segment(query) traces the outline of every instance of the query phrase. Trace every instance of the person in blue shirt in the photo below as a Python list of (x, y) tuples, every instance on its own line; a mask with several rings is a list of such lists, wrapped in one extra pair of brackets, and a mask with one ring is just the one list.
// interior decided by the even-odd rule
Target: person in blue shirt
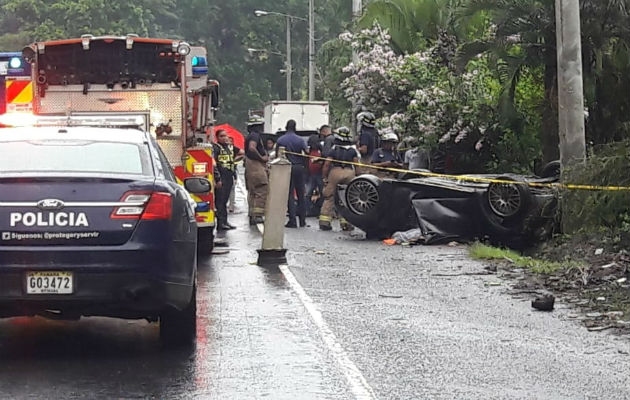
[[(296, 134), (296, 122), (293, 120), (289, 120), (286, 125), (286, 133), (277, 140), (277, 148), (284, 147), (286, 151), (303, 155), (289, 154), (285, 154), (292, 165), (290, 187), (288, 200), (289, 220), (285, 226), (289, 228), (298, 228), (297, 220), (299, 217), (299, 223), (300, 227), (306, 227), (306, 221), (305, 193), (306, 169), (308, 159), (307, 155), (308, 151), (306, 141)], [(297, 195), (297, 200), (293, 197)]]
[[(384, 131), (381, 141), (381, 147), (379, 148), (373, 153), (371, 161), (372, 165), (384, 168), (396, 168), (400, 169), (403, 168), (403, 161), (399, 153), (396, 149), (396, 146), (398, 142), (398, 136), (391, 130), (389, 129)], [(373, 169), (372, 173), (382, 178), (393, 178), (397, 176), (397, 173), (383, 170), (381, 169)]]

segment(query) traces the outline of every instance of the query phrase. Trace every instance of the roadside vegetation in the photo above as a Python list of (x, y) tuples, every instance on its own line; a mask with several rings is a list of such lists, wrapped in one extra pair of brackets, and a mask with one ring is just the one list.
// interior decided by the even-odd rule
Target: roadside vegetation
[(549, 275), (558, 271), (564, 267), (564, 263), (547, 261), (524, 256), (513, 250), (494, 247), (480, 243), (474, 243), (469, 250), (469, 254), (473, 259), (508, 263), (517, 267), (524, 268), (534, 273)]

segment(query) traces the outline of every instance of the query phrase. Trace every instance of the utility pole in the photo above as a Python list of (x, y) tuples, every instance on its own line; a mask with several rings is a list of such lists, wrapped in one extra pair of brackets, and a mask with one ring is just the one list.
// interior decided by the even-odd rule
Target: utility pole
[[(363, 11), (362, 0), (352, 0), (352, 15), (353, 21), (356, 25), (356, 23), (362, 15)], [(351, 107), (351, 119), (352, 131), (356, 138), (358, 132), (358, 125), (356, 116), (358, 112), (358, 106), (353, 99)], [(358, 62), (358, 52), (354, 49), (352, 51), (352, 62), (356, 65)]]
[(291, 48), (291, 17), (286, 15), (286, 67), (285, 65), (286, 73), (286, 101), (292, 101), (292, 71)]
[(580, 16), (579, 0), (555, 0), (558, 72), (559, 129), (560, 154), (561, 164), (563, 170), (572, 165), (585, 161), (586, 156), (585, 135), (582, 63)]
[[(362, 15), (363, 10), (362, 5), (362, 0), (352, 0), (352, 14), (353, 20), (356, 24), (356, 22)], [(353, 49), (353, 62), (357, 63), (358, 57), (356, 52), (357, 51)]]
[(309, 27), (308, 31), (309, 39), (309, 55), (308, 86), (308, 97), (309, 101), (313, 101), (315, 97), (315, 54), (314, 31), (314, 0), (309, 0)]
[[(562, 178), (564, 181), (567, 169), (585, 162), (586, 157), (585, 134), (581, 41), (580, 15), (579, 0), (555, 0), (558, 73), (559, 130), (559, 136), (561, 171)], [(582, 223), (578, 217), (569, 213), (562, 213), (562, 231), (568, 234), (576, 231), (581, 227)], [(563, 196), (563, 204), (566, 200), (566, 196)]]

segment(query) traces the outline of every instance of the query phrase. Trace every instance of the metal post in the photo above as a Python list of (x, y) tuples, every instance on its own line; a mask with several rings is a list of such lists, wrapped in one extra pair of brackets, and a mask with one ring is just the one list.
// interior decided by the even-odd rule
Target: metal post
[(584, 108), (582, 66), (580, 16), (579, 0), (556, 0), (556, 21), (558, 73), (559, 123), (560, 156), (563, 169), (575, 163), (584, 162), (586, 156), (585, 143)]
[(257, 265), (261, 266), (276, 266), (286, 263), (286, 250), (284, 247), (284, 228), (286, 217), (291, 175), (291, 164), (285, 156), (284, 147), (280, 147), (278, 151), (278, 157), (270, 162), (270, 169), (269, 188), (265, 212), (265, 218), (262, 247), (258, 252), (259, 254)]
[(309, 68), (308, 75), (309, 73), (308, 81), (309, 79), (308, 97), (309, 101), (313, 101), (315, 97), (315, 54), (314, 31), (314, 0), (309, 0), (309, 27), (308, 31), (309, 39)]
[(287, 101), (291, 101), (292, 93), (292, 71), (291, 48), (291, 19), (289, 15), (286, 18), (286, 67), (285, 65), (286, 73), (286, 97)]

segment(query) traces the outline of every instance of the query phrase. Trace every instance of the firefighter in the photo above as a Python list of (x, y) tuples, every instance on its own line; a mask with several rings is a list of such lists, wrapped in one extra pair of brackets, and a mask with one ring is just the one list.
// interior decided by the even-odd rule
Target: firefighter
[(222, 184), (221, 186), (217, 188), (216, 194), (217, 226), (217, 230), (224, 230), (235, 229), (235, 226), (229, 224), (228, 219), (227, 205), (234, 182), (235, 164), (234, 153), (234, 149), (230, 148), (229, 144), (228, 135), (225, 130), (217, 130), (217, 143), (214, 144), (214, 156)]
[[(358, 113), (357, 119), (360, 125), (359, 131), (358, 146), (361, 157), (362, 164), (370, 164), (371, 162), (374, 151), (380, 147), (380, 136), (378, 131), (375, 127), (376, 119), (373, 113), (368, 111)], [(366, 168), (362, 168), (358, 173), (370, 173), (370, 170)]]
[(249, 120), (247, 125), (249, 134), (245, 141), (245, 172), (246, 186), (248, 193), (249, 217), (250, 226), (263, 222), (268, 189), (268, 184), (267, 163), (269, 159), (268, 153), (264, 145), (262, 137), (262, 132), (264, 124), (264, 120), (259, 116), (252, 116)]
[[(371, 161), (372, 165), (383, 168), (394, 168), (399, 169), (403, 168), (403, 160), (396, 148), (399, 140), (397, 136), (392, 129), (389, 128), (384, 131), (381, 141), (382, 146), (373, 153)], [(395, 178), (398, 173), (396, 172), (379, 169), (375, 169), (373, 173), (382, 178)]]
[[(323, 169), (323, 175), (325, 184), (324, 193), (324, 203), (322, 207), (319, 219), (319, 225), (321, 230), (329, 231), (332, 230), (332, 221), (334, 214), (334, 198), (336, 189), (338, 184), (348, 184), (355, 176), (355, 166), (346, 162), (358, 163), (359, 159), (359, 152), (353, 144), (350, 130), (346, 127), (341, 127), (336, 130), (334, 144), (327, 156)], [(341, 218), (340, 222), (342, 230), (346, 231), (350, 231), (354, 229), (345, 219)]]

